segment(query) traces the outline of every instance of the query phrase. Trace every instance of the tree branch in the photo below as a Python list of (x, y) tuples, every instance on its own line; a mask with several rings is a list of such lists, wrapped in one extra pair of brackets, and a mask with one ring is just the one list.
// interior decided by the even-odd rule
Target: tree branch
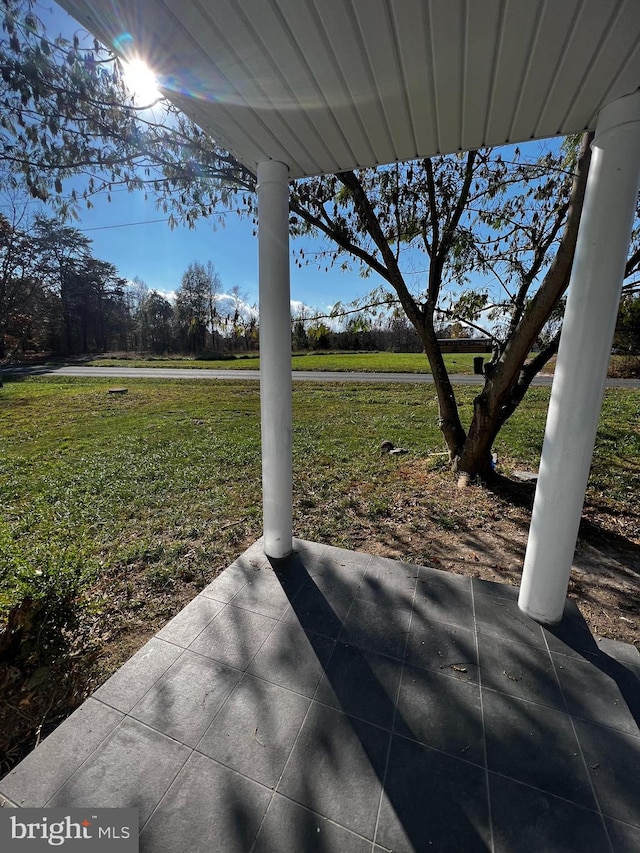
[(290, 210), (310, 225), (319, 230), (339, 245), (342, 249), (356, 257), (369, 266), (383, 278), (391, 283), (389, 272), (375, 257), (349, 240), (329, 223), (325, 222), (302, 205), (290, 195)]

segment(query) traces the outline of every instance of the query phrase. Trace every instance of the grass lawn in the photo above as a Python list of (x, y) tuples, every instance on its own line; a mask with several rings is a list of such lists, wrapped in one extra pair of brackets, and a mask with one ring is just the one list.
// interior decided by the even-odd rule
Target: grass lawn
[[(6, 384), (0, 396), (0, 437), (3, 447), (0, 471), (3, 517), (0, 523), (0, 606), (12, 605), (26, 590), (43, 585), (42, 574), (80, 572), (88, 585), (113, 575), (126, 585), (128, 578), (140, 575), (149, 589), (160, 589), (182, 577), (199, 584), (229, 560), (243, 543), (260, 534), (260, 487), (259, 400), (257, 384), (148, 380), (128, 380), (128, 395), (108, 395), (109, 379), (37, 378)], [(358, 517), (385, 513), (394, 462), (381, 459), (377, 449), (383, 439), (408, 449), (410, 458), (433, 457), (434, 464), (443, 464), (443, 445), (437, 425), (437, 406), (433, 389), (422, 386), (368, 386), (295, 383), (294, 396), (294, 451), (296, 527), (299, 535), (346, 545)], [(589, 490), (614, 511), (622, 511), (637, 491), (640, 456), (639, 411), (640, 392), (615, 389), (606, 394)], [(549, 390), (536, 387), (499, 435), (495, 447), (502, 468), (537, 466)], [(462, 416), (470, 418), (475, 389), (458, 387)]]
[[(337, 371), (398, 373), (430, 373), (431, 369), (425, 355), (420, 353), (360, 352), (325, 352), (321, 353), (293, 353), (292, 358), (292, 369), (304, 371)], [(85, 362), (89, 366), (162, 367), (175, 368), (203, 368), (237, 370), (259, 370), (259, 355), (241, 355), (209, 360), (199, 358), (152, 356), (141, 358), (107, 356), (95, 356), (91, 361)], [(640, 356), (611, 355), (609, 369), (609, 377), (638, 377), (640, 373)], [(477, 354), (463, 353), (445, 353), (443, 357), (450, 375), (473, 373), (473, 360)], [(553, 373), (555, 366), (555, 357), (542, 369), (541, 373)], [(491, 353), (479, 353), (487, 363), (491, 357)]]
[[(0, 522), (0, 626), (10, 611), (19, 644), (11, 651), (11, 631), (0, 631), (0, 683), (13, 684), (0, 714), (0, 760), (7, 768), (19, 758), (43, 720), (59, 720), (261, 533), (261, 493), (258, 383), (128, 379), (126, 395), (109, 395), (113, 380), (42, 377), (9, 382), (0, 391), (0, 490), (3, 512)], [(294, 386), (294, 530), (299, 537), (364, 550), (394, 549), (406, 560), (420, 564), (433, 560), (437, 544), (445, 556), (454, 546), (453, 535), (471, 543), (481, 534), (495, 538), (499, 522), (512, 515), (512, 507), (482, 489), (470, 488), (464, 502), (449, 474), (437, 422), (437, 406), (432, 386), (303, 383)], [(626, 518), (626, 536), (640, 540), (636, 501), (640, 476), (640, 391), (607, 390), (589, 489), (589, 502), (613, 525)], [(535, 468), (539, 458), (549, 390), (534, 387), (495, 442), (500, 466), (508, 472), (515, 466)], [(457, 387), (464, 420), (470, 417), (475, 388)], [(409, 450), (405, 456), (380, 455), (379, 446), (384, 439)], [(526, 537), (526, 518), (518, 529)]]
[[(431, 373), (428, 361), (423, 353), (356, 352), (354, 353), (296, 353), (292, 355), (292, 370), (347, 371)], [(244, 355), (216, 360), (152, 357), (141, 359), (98, 357), (86, 364), (90, 366), (166, 367), (189, 368), (207, 368), (236, 370), (259, 369), (259, 356)], [(473, 353), (449, 353), (444, 355), (445, 362), (450, 373), (473, 374)], [(490, 353), (483, 353), (485, 360), (490, 359)]]

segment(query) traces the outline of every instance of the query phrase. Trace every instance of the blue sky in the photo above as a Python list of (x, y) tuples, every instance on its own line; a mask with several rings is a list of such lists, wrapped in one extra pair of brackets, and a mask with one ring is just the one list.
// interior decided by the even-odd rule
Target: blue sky
[[(113, 192), (111, 203), (105, 197), (93, 196), (93, 209), (78, 208), (79, 221), (71, 223), (93, 241), (92, 250), (95, 257), (113, 263), (121, 276), (130, 279), (138, 276), (151, 288), (166, 293), (174, 292), (189, 264), (195, 260), (204, 264), (211, 261), (219, 274), (226, 292), (237, 285), (251, 306), (258, 301), (258, 250), (251, 220), (240, 220), (236, 214), (226, 215), (226, 228), (203, 221), (193, 230), (180, 226), (172, 231), (166, 223), (167, 215), (157, 209), (154, 198), (144, 199), (144, 192)], [(368, 292), (383, 282), (374, 274), (367, 280), (361, 279), (356, 269), (350, 273), (310, 266), (300, 269), (291, 263), (291, 295), (293, 300), (324, 311), (338, 301), (347, 302)], [(79, 26), (58, 5), (53, 5), (49, 14), (41, 10), (41, 17), (51, 37), (60, 33), (70, 38)], [(305, 241), (305, 250), (312, 248), (309, 241)], [(302, 244), (292, 241), (292, 250)], [(81, 189), (82, 183), (78, 180), (76, 188)]]
[[(100, 197), (94, 198), (94, 208), (81, 212), (81, 220), (75, 225), (93, 241), (92, 249), (95, 256), (113, 263), (124, 278), (139, 277), (151, 288), (168, 293), (176, 289), (184, 272), (192, 261), (213, 262), (226, 291), (237, 285), (250, 304), (258, 300), (257, 240), (252, 234), (253, 226), (250, 220), (241, 219), (235, 214), (227, 214), (224, 226), (214, 226), (205, 220), (192, 230), (181, 226), (171, 231), (166, 222), (166, 215), (157, 209), (153, 200), (145, 200), (142, 192), (112, 194), (112, 202)], [(300, 269), (291, 264), (291, 297), (313, 307), (325, 309), (339, 300), (347, 301), (367, 292), (374, 286), (373, 278), (363, 282), (356, 272), (350, 274), (332, 270), (327, 273), (311, 266)]]

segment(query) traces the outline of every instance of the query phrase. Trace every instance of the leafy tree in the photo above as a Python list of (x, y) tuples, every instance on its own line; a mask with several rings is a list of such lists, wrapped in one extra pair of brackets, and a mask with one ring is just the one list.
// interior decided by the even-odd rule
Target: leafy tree
[(159, 354), (166, 352), (172, 348), (173, 336), (174, 309), (170, 302), (155, 290), (151, 290), (144, 294), (136, 311), (134, 321), (138, 336), (138, 349)]
[(330, 328), (321, 322), (315, 322), (308, 330), (308, 339), (310, 348), (316, 350), (321, 350), (328, 349), (330, 344)]
[(304, 320), (301, 318), (293, 318), (292, 347), (294, 351), (306, 350), (308, 348), (309, 342)]
[(189, 351), (197, 353), (201, 352), (206, 348), (208, 335), (213, 340), (220, 319), (217, 302), (222, 289), (221, 280), (210, 261), (206, 266), (198, 262), (192, 262), (183, 276), (181, 283), (176, 295), (176, 318), (179, 330), (181, 347)]
[(354, 350), (369, 349), (373, 349), (373, 344), (372, 323), (366, 314), (358, 314), (349, 317), (344, 325), (343, 338), (345, 348)]
[[(37, 282), (33, 274), (34, 260), (33, 248), (26, 234), (20, 227), (22, 216), (15, 216), (13, 222), (0, 213), (0, 359), (5, 358), (6, 335), (11, 334), (23, 345), (25, 341), (24, 331), (28, 328), (31, 335), (33, 327), (33, 312)], [(16, 335), (17, 326), (23, 331)]]
[(625, 353), (640, 354), (640, 295), (634, 294), (630, 294), (623, 297), (621, 301), (615, 333), (614, 340), (614, 346), (618, 349)]
[[(386, 168), (355, 171), (299, 182), (292, 194), (292, 209), (297, 217), (297, 233), (325, 234), (335, 245), (329, 252), (334, 263), (347, 254), (361, 262), (367, 272), (376, 271), (394, 295), (378, 291), (368, 298), (371, 306), (398, 301), (419, 335), (433, 373), (439, 404), (440, 424), (454, 470), (468, 477), (491, 475), (491, 447), (500, 428), (521, 401), (533, 377), (557, 349), (556, 334), (533, 359), (528, 357), (568, 285), (590, 158), (589, 135), (580, 140), (571, 140), (558, 155), (548, 154), (534, 163), (524, 163), (516, 149), (508, 162), (500, 151), (474, 151), (462, 156), (436, 157)], [(466, 430), (462, 424), (453, 387), (438, 343), (437, 326), (443, 316), (489, 334), (495, 342), (494, 356), (487, 368), (484, 387), (475, 400), (472, 421)], [(411, 285), (403, 263), (408, 246), (423, 253), (426, 269), (417, 286)], [(468, 274), (474, 269), (492, 275), (493, 289), (466, 289)], [(502, 329), (478, 325), (482, 319), (503, 319)], [(498, 288), (504, 298), (492, 295)]]
[(385, 345), (388, 349), (397, 352), (419, 352), (422, 348), (420, 341), (413, 326), (408, 320), (401, 309), (396, 309), (386, 321), (382, 340), (389, 340)]
[(42, 216), (36, 217), (27, 231), (12, 225), (6, 217), (0, 215), (0, 340), (3, 358), (5, 341), (9, 338), (18, 349), (50, 346), (60, 354), (109, 349), (113, 340), (120, 340), (128, 321), (127, 305), (124, 295), (124, 283), (112, 264), (94, 258), (90, 250), (90, 241), (76, 229)]
[(35, 218), (33, 230), (33, 242), (38, 258), (37, 273), (43, 287), (55, 297), (60, 310), (60, 339), (55, 348), (64, 353), (71, 353), (75, 352), (74, 327), (77, 321), (78, 293), (82, 286), (82, 273), (91, 256), (89, 249), (91, 241), (75, 228), (61, 224), (55, 218), (48, 218), (40, 215)]
[(119, 277), (113, 264), (90, 257), (80, 269), (73, 271), (70, 275), (70, 291), (69, 299), (75, 319), (75, 339), (73, 343), (73, 351), (105, 351), (111, 348), (113, 343), (126, 344), (126, 332), (128, 317), (126, 301), (124, 296), (125, 280)]
[(206, 265), (205, 270), (207, 281), (207, 300), (209, 320), (209, 329), (211, 336), (211, 345), (213, 350), (217, 349), (219, 344), (220, 330), (223, 319), (220, 315), (219, 301), (222, 294), (222, 283), (219, 275), (215, 269), (212, 262), (208, 261)]
[(180, 336), (181, 348), (195, 353), (202, 352), (206, 345), (206, 339), (208, 312), (208, 285), (205, 271), (199, 263), (195, 262), (191, 264), (183, 275), (180, 286), (176, 294), (176, 318)]

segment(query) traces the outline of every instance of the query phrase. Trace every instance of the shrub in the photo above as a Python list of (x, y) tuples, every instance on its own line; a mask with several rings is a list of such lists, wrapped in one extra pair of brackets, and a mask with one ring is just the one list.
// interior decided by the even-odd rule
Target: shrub
[(14, 665), (31, 666), (45, 665), (68, 650), (86, 605), (83, 591), (93, 571), (91, 559), (87, 555), (89, 550), (82, 538), (74, 538), (71, 531), (59, 527), (45, 543), (42, 537), (17, 536), (4, 524), (0, 524), (0, 647), (0, 661), (11, 661)]

